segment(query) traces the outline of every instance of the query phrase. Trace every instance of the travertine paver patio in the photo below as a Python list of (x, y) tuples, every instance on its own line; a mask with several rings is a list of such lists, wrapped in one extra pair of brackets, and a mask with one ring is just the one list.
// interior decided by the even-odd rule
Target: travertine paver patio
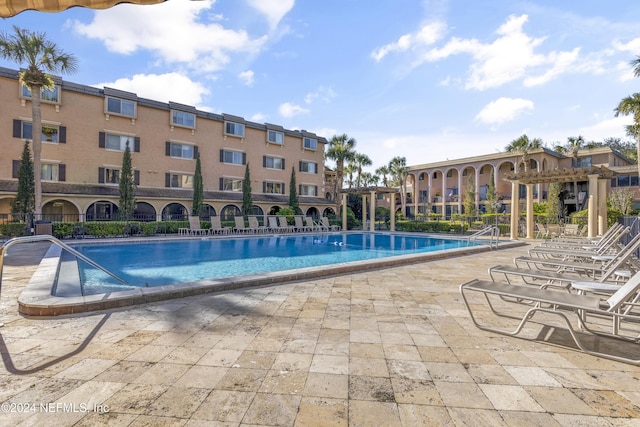
[(576, 426), (640, 426), (640, 368), (587, 355), (570, 349), (478, 331), (472, 324), (458, 293), (458, 284), (475, 277), (487, 277), (486, 268), (525, 253), (524, 247), (322, 279), (192, 297), (66, 318), (28, 319), (17, 314), (16, 299), (44, 253), (43, 244), (16, 245), (6, 257), (0, 309), (0, 349), (3, 361), (0, 371), (0, 425), (111, 426), (374, 426), (461, 425)]

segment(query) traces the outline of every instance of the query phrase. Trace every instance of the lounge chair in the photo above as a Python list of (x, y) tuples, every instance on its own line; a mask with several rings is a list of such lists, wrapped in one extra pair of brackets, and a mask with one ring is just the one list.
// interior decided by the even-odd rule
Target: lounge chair
[(295, 217), (294, 215), (295, 228), (300, 232), (309, 232), (313, 231), (313, 227), (311, 225), (311, 227), (305, 224), (304, 221), (304, 217), (300, 215), (296, 215)]
[(535, 225), (536, 229), (534, 237), (538, 239), (544, 238), (548, 238), (549, 236), (549, 232), (546, 227), (546, 226), (540, 223), (536, 223)]
[(278, 224), (280, 231), (290, 232), (294, 231), (294, 227), (288, 224), (287, 219), (285, 216), (277, 216)]
[[(616, 276), (617, 271), (625, 267), (632, 267), (634, 271), (638, 270), (638, 265), (630, 265), (630, 261), (633, 257), (635, 252), (640, 248), (640, 233), (631, 240), (627, 246), (617, 254), (604, 262), (597, 262), (585, 263), (555, 261), (542, 258), (514, 258), (515, 266), (503, 265), (497, 265), (489, 268), (489, 277), (496, 282), (496, 275), (502, 275), (507, 283), (511, 283), (510, 277), (517, 276), (526, 284), (547, 287), (551, 286), (556, 287), (570, 288), (572, 281), (596, 280), (602, 283)], [(541, 269), (537, 268), (538, 264), (547, 267)], [(517, 264), (522, 263), (526, 266), (521, 266)]]
[(529, 254), (541, 257), (558, 257), (567, 259), (584, 257), (588, 258), (594, 255), (603, 255), (609, 253), (614, 253), (619, 250), (616, 246), (617, 243), (622, 237), (630, 232), (630, 227), (625, 227), (620, 232), (613, 235), (595, 245), (576, 245), (569, 247), (551, 247), (540, 245), (529, 250)]
[(624, 227), (619, 223), (614, 223), (602, 236), (594, 237), (572, 236), (564, 236), (551, 239), (540, 244), (540, 246), (551, 247), (576, 246), (579, 245), (597, 245), (609, 239), (614, 235), (621, 232)]
[(198, 216), (189, 216), (188, 218), (189, 224), (189, 228), (178, 228), (179, 235), (199, 236), (205, 235), (209, 235), (211, 230), (201, 228), (200, 217)]
[(331, 225), (328, 218), (323, 216), (322, 218), (321, 216), (321, 226), (325, 228), (329, 231), (340, 231), (341, 227), (337, 225)]
[(266, 227), (264, 226), (260, 226), (259, 223), (258, 218), (255, 216), (248, 216), (249, 229), (254, 231), (254, 233), (265, 233), (266, 231)]
[(210, 230), (210, 234), (216, 234), (225, 235), (230, 234), (232, 230), (231, 227), (221, 225), (220, 217), (218, 216), (211, 216), (210, 219), (211, 226)]
[(271, 232), (276, 233), (285, 230), (282, 230), (278, 223), (278, 218), (275, 216), (269, 216), (268, 219), (268, 227)]
[(255, 231), (245, 227), (245, 223), (244, 218), (243, 216), (235, 216), (234, 218), (235, 222), (235, 226), (233, 229), (234, 232), (239, 234), (254, 233)]
[[(589, 354), (618, 361), (640, 365), (639, 352), (635, 350), (630, 356), (605, 352), (606, 346), (600, 346), (599, 340), (593, 340), (594, 335), (608, 337), (633, 342), (633, 346), (637, 346), (637, 331), (622, 335), (620, 325), (625, 320), (640, 321), (640, 316), (629, 310), (638, 306), (634, 301), (640, 288), (640, 272), (638, 272), (614, 293), (606, 299), (597, 296), (562, 292), (555, 290), (536, 288), (475, 279), (460, 285), (460, 293), (472, 320), (476, 327), (483, 330), (510, 336), (518, 336), (528, 322), (539, 312), (553, 314), (559, 316), (566, 326), (571, 337), (579, 349)], [(514, 330), (504, 329), (480, 323), (474, 313), (478, 306), (478, 302), (474, 300), (470, 301), (470, 294), (481, 294), (485, 299), (491, 312), (498, 317), (515, 319), (519, 321)], [(571, 318), (575, 318), (577, 325), (590, 334), (587, 341), (595, 343), (595, 350), (586, 346), (581, 333), (574, 328)], [(498, 311), (492, 300), (509, 304), (510, 312)], [(544, 323), (541, 336), (548, 336), (557, 326)], [(597, 321), (611, 321), (611, 327), (588, 322), (591, 316), (597, 316)], [(514, 311), (519, 307), (527, 308), (524, 314)], [(538, 319), (537, 323), (544, 322), (547, 317)], [(609, 347), (614, 351), (617, 347)], [(505, 324), (504, 320), (499, 323)]]
[(309, 230), (313, 232), (317, 231), (321, 231), (321, 227), (314, 221), (312, 217), (308, 216), (304, 216), (303, 219), (305, 224)]

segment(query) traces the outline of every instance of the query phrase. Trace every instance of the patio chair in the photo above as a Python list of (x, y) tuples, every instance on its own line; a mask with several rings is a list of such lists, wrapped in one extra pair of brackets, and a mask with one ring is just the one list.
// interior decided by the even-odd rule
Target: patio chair
[(294, 216), (295, 227), (297, 231), (302, 232), (308, 232), (313, 231), (313, 228), (308, 226), (304, 224), (303, 216), (299, 215), (295, 215), (297, 216)]
[[(460, 285), (460, 293), (474, 325), (482, 330), (510, 336), (518, 336), (528, 322), (538, 313), (546, 313), (559, 316), (576, 346), (587, 354), (632, 364), (640, 365), (636, 348), (638, 339), (637, 330), (626, 331), (626, 336), (621, 333), (621, 322), (625, 320), (640, 321), (640, 317), (629, 309), (639, 306), (634, 301), (640, 288), (640, 271), (616, 291), (605, 299), (598, 296), (561, 292), (554, 290), (529, 287), (475, 279)], [(483, 296), (491, 312), (497, 317), (516, 319), (518, 323), (513, 330), (480, 323), (475, 313), (478, 308), (478, 302), (474, 299), (470, 301), (471, 294), (479, 294)], [(594, 336), (613, 338), (633, 343), (634, 351), (627, 355), (613, 353), (620, 350), (615, 346), (601, 345), (600, 340), (593, 340)], [(549, 338), (550, 334), (557, 329), (557, 325), (545, 323), (549, 316), (545, 316), (536, 321), (544, 326), (539, 336)], [(492, 300), (496, 302), (501, 301), (509, 305), (509, 312), (498, 311)], [(572, 322), (573, 317), (582, 331), (577, 331)], [(591, 317), (600, 322), (606, 321), (604, 325), (590, 322)], [(519, 307), (527, 309), (524, 313), (515, 311)], [(595, 343), (594, 348), (588, 348), (586, 342)], [(580, 336), (588, 333), (587, 341)], [(506, 323), (500, 320), (501, 326)], [(612, 352), (604, 352), (608, 348)], [(488, 317), (483, 314), (482, 319)]]
[(603, 255), (609, 253), (615, 253), (620, 249), (615, 246), (622, 237), (630, 232), (630, 227), (625, 227), (618, 233), (614, 234), (595, 245), (583, 245), (579, 244), (566, 247), (552, 247), (541, 245), (533, 248), (529, 250), (529, 254), (541, 257), (546, 257), (575, 258), (586, 257), (588, 258), (594, 255)]
[(328, 217), (321, 217), (321, 226), (325, 228), (329, 231), (340, 231), (341, 227), (337, 225), (330, 225)]
[[(499, 265), (488, 268), (489, 275), (492, 280), (496, 282), (496, 275), (502, 275), (507, 283), (511, 283), (510, 277), (514, 276), (518, 277), (526, 284), (535, 285), (543, 287), (560, 287), (569, 289), (573, 281), (585, 280), (589, 279), (603, 283), (615, 276), (621, 268), (628, 267), (632, 268), (634, 272), (639, 269), (637, 264), (631, 262), (635, 253), (640, 247), (640, 234), (638, 234), (617, 254), (610, 257), (597, 257), (591, 262), (564, 262), (533, 257), (529, 258), (519, 257), (514, 259), (515, 266)], [(538, 268), (539, 264), (544, 268)]]
[(285, 216), (277, 216), (278, 224), (279, 228), (281, 231), (290, 232), (294, 231), (294, 227), (288, 224), (287, 219)]
[(189, 216), (188, 218), (189, 224), (189, 228), (179, 228), (179, 235), (184, 235), (195, 236), (200, 235), (200, 236), (204, 235), (208, 235), (210, 230), (201, 228), (200, 217), (198, 216)]
[(278, 223), (278, 218), (275, 216), (268, 216), (268, 227), (271, 232), (276, 233), (281, 231), (285, 231), (286, 230), (282, 230)]
[(232, 230), (231, 227), (221, 225), (220, 217), (218, 216), (211, 216), (210, 219), (211, 226), (210, 230), (210, 234), (214, 234), (225, 235), (230, 234)]
[(551, 247), (561, 247), (565, 246), (574, 247), (578, 245), (596, 245), (606, 241), (616, 234), (621, 232), (624, 227), (621, 223), (614, 223), (603, 235), (596, 237), (572, 236), (563, 235), (563, 236), (551, 239), (541, 243), (540, 246)]
[(240, 234), (253, 233), (256, 231), (245, 227), (245, 223), (244, 218), (243, 216), (236, 216), (234, 217), (235, 223), (233, 230), (233, 232)]
[(249, 229), (254, 231), (254, 233), (265, 233), (266, 231), (266, 227), (264, 226), (260, 226), (259, 223), (258, 218), (255, 216), (248, 216)]
[(312, 217), (308, 216), (304, 216), (303, 219), (305, 224), (308, 228), (309, 230), (313, 232), (317, 231), (321, 231), (321, 227), (314, 221)]
[(536, 229), (534, 237), (537, 239), (546, 238), (550, 237), (549, 236), (549, 231), (548, 231), (546, 226), (540, 223), (536, 223), (535, 226)]

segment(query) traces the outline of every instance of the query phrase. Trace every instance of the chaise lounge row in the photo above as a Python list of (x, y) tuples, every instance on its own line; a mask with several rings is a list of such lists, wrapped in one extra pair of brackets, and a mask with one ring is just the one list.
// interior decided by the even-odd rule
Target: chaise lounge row
[(266, 217), (265, 224), (261, 226), (257, 216), (247, 216), (247, 224), (243, 216), (234, 216), (235, 226), (222, 226), (219, 215), (210, 217), (211, 229), (201, 228), (200, 222), (200, 218), (196, 216), (189, 216), (189, 228), (179, 228), (179, 235), (192, 236), (221, 235), (238, 234), (279, 233), (308, 232), (327, 232), (340, 231), (340, 226), (330, 225), (327, 217), (323, 217), (317, 222), (311, 217), (300, 215), (294, 216), (294, 224), (289, 224), (285, 216), (270, 216)]

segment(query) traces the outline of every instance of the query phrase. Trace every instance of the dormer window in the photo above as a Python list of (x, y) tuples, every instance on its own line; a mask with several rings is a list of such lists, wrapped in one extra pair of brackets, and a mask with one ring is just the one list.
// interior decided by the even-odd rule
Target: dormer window
[(179, 126), (188, 128), (193, 129), (195, 128), (195, 114), (188, 112), (173, 110), (171, 112), (171, 125)]
[[(60, 86), (55, 84), (53, 88), (41, 88), (41, 102), (57, 104), (61, 103), (60, 102)], [(21, 88), (21, 98), (32, 99), (32, 94), (31, 89), (30, 89), (22, 83)]]
[(283, 145), (284, 141), (284, 134), (285, 133), (277, 131), (269, 130), (267, 132), (267, 142), (274, 144)]
[(106, 109), (106, 114), (114, 114), (134, 118), (136, 117), (136, 102), (128, 100), (108, 96), (105, 97)]
[(237, 123), (233, 122), (226, 122), (225, 125), (225, 134), (239, 137), (244, 138), (244, 124)]
[(313, 150), (317, 150), (317, 140), (318, 139), (305, 137), (303, 140), (303, 147), (304, 149)]

